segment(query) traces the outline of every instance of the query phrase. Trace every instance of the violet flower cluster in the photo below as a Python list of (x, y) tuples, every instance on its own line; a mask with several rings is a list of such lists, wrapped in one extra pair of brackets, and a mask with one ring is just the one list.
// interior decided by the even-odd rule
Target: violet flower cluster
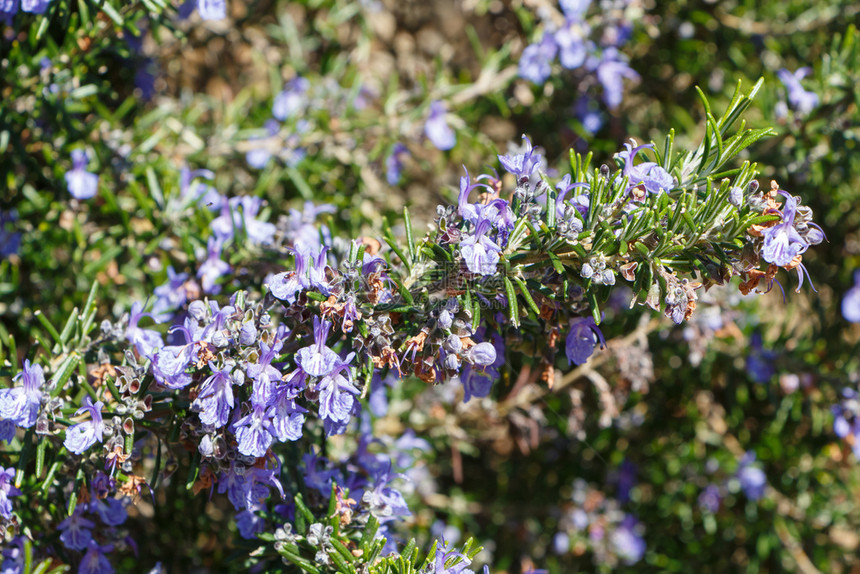
[[(542, 85), (553, 75), (553, 64), (557, 59), (563, 70), (583, 70), (594, 76), (602, 88), (604, 104), (611, 109), (616, 109), (623, 100), (624, 79), (637, 81), (640, 76), (629, 65), (626, 57), (619, 49), (629, 40), (632, 30), (632, 21), (628, 15), (626, 6), (618, 10), (602, 10), (590, 17), (586, 16), (591, 6), (591, 0), (561, 0), (560, 5), (561, 15), (542, 12), (544, 29), (539, 41), (525, 48), (519, 62), (519, 75), (535, 84)], [(598, 131), (603, 123), (598, 111), (594, 109), (587, 94), (583, 94), (574, 109), (586, 129), (591, 133)]]

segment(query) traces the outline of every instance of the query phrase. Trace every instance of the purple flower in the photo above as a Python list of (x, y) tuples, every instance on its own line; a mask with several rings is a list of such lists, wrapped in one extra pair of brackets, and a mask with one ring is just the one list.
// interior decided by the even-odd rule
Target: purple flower
[(83, 406), (76, 411), (75, 416), (88, 412), (91, 416), (91, 420), (76, 424), (66, 430), (66, 438), (63, 444), (67, 449), (75, 454), (81, 454), (97, 442), (103, 442), (104, 423), (101, 413), (104, 404), (101, 400), (93, 404), (89, 396), (85, 396)]
[(446, 121), (446, 107), (441, 101), (435, 101), (430, 104), (430, 111), (429, 116), (426, 122), (424, 131), (426, 136), (434, 146), (443, 151), (453, 148), (456, 143), (456, 135)]
[(563, 26), (555, 32), (554, 38), (559, 50), (559, 60), (563, 67), (567, 69), (575, 69), (583, 65), (588, 54), (589, 46), (587, 38), (591, 28), (580, 19), (580, 14), (575, 15), (567, 14), (567, 20)]
[(383, 522), (394, 518), (411, 516), (411, 513), (402, 494), (390, 485), (391, 481), (401, 476), (387, 471), (377, 475), (373, 485), (363, 493), (362, 499), (372, 514)]
[(83, 504), (76, 508), (74, 513), (59, 524), (58, 528), (62, 533), (59, 538), (65, 547), (72, 550), (82, 550), (86, 549), (92, 538), (92, 533), (91, 529), (95, 527), (95, 523), (92, 521), (83, 517)]
[[(525, 149), (523, 153), (517, 154), (498, 155), (498, 158), (503, 168), (510, 173), (516, 176), (518, 184), (528, 181), (536, 170), (540, 168), (542, 161), (542, 156), (538, 153), (536, 153), (529, 138), (525, 134), (522, 137), (525, 143)], [(461, 196), (463, 187), (461, 178)]]
[(596, 345), (600, 344), (601, 349), (605, 347), (606, 343), (605, 338), (592, 317), (582, 317), (572, 319), (570, 323), (570, 330), (566, 339), (566, 343), (565, 347), (566, 355), (570, 363), (578, 365), (585, 363), (592, 354)]
[(151, 312), (151, 316), (157, 323), (162, 323), (168, 320), (173, 316), (173, 312), (187, 302), (187, 292), (185, 288), (185, 283), (189, 277), (189, 273), (176, 273), (171, 265), (167, 268), (168, 278), (167, 282), (155, 288), (154, 293), (156, 298)]
[(719, 509), (722, 497), (718, 486), (714, 484), (710, 484), (701, 492), (698, 498), (698, 506), (704, 511), (711, 513), (716, 513)]
[(220, 216), (211, 222), (211, 228), (216, 237), (223, 243), (234, 236), (234, 229), (244, 229), (247, 238), (251, 244), (266, 244), (271, 242), (276, 230), (273, 224), (257, 220), (256, 217), (262, 205), (263, 200), (259, 197), (247, 196), (238, 196), (222, 201)]
[(11, 26), (14, 15), (19, 11), (19, 0), (0, 0), (0, 22), (3, 22), (6, 26)]
[(482, 220), (477, 226), (472, 234), (460, 242), (460, 251), (468, 269), (471, 273), (485, 275), (493, 275), (500, 260), (501, 247), (486, 235), (491, 225), (490, 220)]
[(200, 15), (203, 20), (218, 20), (226, 18), (226, 13), (227, 9), (225, 0), (197, 0), (197, 5)]
[(596, 71), (597, 77), (604, 90), (604, 101), (610, 109), (615, 109), (620, 105), (623, 95), (623, 79), (639, 80), (639, 74), (632, 70), (619, 52), (614, 48), (609, 48), (604, 51), (601, 58), (590, 61), (589, 68)]
[(290, 304), (295, 303), (297, 294), (306, 289), (315, 288), (327, 295), (329, 291), (329, 285), (325, 275), (327, 266), (326, 259), (327, 248), (323, 248), (315, 257), (305, 251), (294, 251), (296, 270), (280, 273), (274, 276), (268, 285), (269, 289), (277, 299), (285, 300)]
[(202, 423), (219, 429), (227, 424), (231, 410), (235, 405), (232, 387), (233, 383), (232, 372), (232, 366), (229, 365), (220, 370), (216, 370), (216, 366), (210, 362), (209, 366), (213, 373), (204, 382), (197, 397), (192, 404), (192, 409), (198, 412)]
[[(262, 169), (268, 164), (271, 159), (272, 155), (271, 151), (266, 147), (260, 147), (246, 152), (246, 160), (249, 165), (256, 169)], [(278, 134), (280, 127), (277, 121), (273, 119), (268, 119), (264, 125), (267, 135), (262, 137), (258, 136), (251, 137), (248, 141), (254, 141), (273, 137)]]
[(109, 526), (118, 526), (123, 524), (126, 520), (128, 516), (126, 509), (126, 505), (129, 499), (106, 498), (102, 500), (94, 499), (87, 505), (90, 512), (97, 515), (103, 523)]
[(306, 95), (310, 87), (310, 83), (306, 78), (300, 77), (296, 77), (285, 84), (283, 90), (275, 96), (273, 104), (272, 114), (277, 120), (284, 121), (301, 111), (307, 103)]
[(758, 466), (752, 466), (756, 459), (755, 453), (747, 452), (742, 459), (736, 475), (745, 494), (749, 499), (755, 501), (760, 499), (764, 494), (767, 484), (766, 476), (763, 470)]
[(190, 170), (187, 166), (183, 166), (180, 171), (180, 196), (183, 201), (183, 205), (192, 200), (197, 201), (200, 206), (204, 206), (213, 211), (217, 210), (222, 202), (222, 198), (215, 188), (207, 184), (195, 181), (196, 178), (204, 178), (208, 180), (214, 179), (214, 173), (206, 169)]
[(766, 261), (782, 267), (790, 265), (796, 256), (805, 252), (809, 245), (795, 228), (794, 224), (797, 208), (797, 199), (780, 189), (779, 193), (785, 197), (782, 214), (782, 222), (764, 230), (763, 234), (764, 240), (762, 251), (762, 258)]
[(630, 501), (630, 492), (637, 482), (637, 466), (626, 458), (618, 469), (614, 477), (618, 489), (618, 493), (617, 497), (620, 502), (624, 503)]
[(0, 419), (0, 442), (6, 441), (4, 442), (10, 443), (15, 438), (16, 432), (16, 426), (14, 422), (10, 420), (4, 419)]
[(584, 129), (590, 134), (595, 134), (601, 129), (604, 124), (604, 120), (599, 108), (599, 104), (594, 100), (583, 94), (577, 101), (574, 107), (574, 113), (580, 121)]
[(221, 286), (217, 282), (218, 279), (226, 275), (230, 272), (231, 268), (229, 264), (221, 259), (221, 251), (224, 244), (215, 237), (210, 237), (207, 244), (207, 259), (202, 263), (198, 269), (197, 276), (201, 281), (201, 287), (204, 293), (209, 294), (218, 294), (221, 290)]
[(16, 472), (14, 468), (6, 468), (0, 467), (0, 516), (7, 519), (11, 519), (13, 507), (9, 497), (18, 496), (22, 493), (14, 485), (14, 480)]
[(524, 49), (518, 65), (519, 75), (537, 85), (543, 85), (552, 73), (551, 65), (558, 51), (558, 46), (555, 39), (552, 34), (545, 33), (542, 38), (540, 43), (530, 45)]
[(410, 155), (408, 150), (402, 143), (396, 143), (392, 149), (385, 162), (386, 168), (386, 179), (389, 185), (393, 186), (397, 184), (400, 180), (403, 167), (403, 157)]
[(51, 0), (21, 0), (21, 11), (37, 14), (43, 14), (46, 10)]
[(238, 443), (238, 451), (246, 456), (263, 457), (274, 440), (275, 431), (270, 420), (266, 415), (265, 408), (259, 405), (253, 405), (250, 413), (236, 422), (233, 427)]
[[(322, 379), (317, 386), (319, 393), (319, 413), (321, 417), (339, 423), (345, 423), (349, 421), (353, 408), (353, 404), (360, 391), (351, 383), (351, 372), (348, 364), (354, 355), (350, 354), (345, 361), (338, 363), (333, 370)], [(346, 376), (342, 375), (345, 370)]]
[(279, 390), (274, 399), (273, 404), (269, 409), (267, 414), (271, 418), (276, 437), (282, 442), (299, 440), (302, 436), (302, 431), (305, 420), (304, 414), (309, 412), (296, 404), (295, 399), (298, 393), (296, 389), (287, 386)]
[(777, 353), (771, 350), (764, 348), (761, 334), (756, 332), (751, 335), (749, 346), (749, 351), (746, 362), (746, 370), (752, 380), (757, 383), (766, 383), (772, 378), (775, 373), (775, 361), (777, 357)]
[(138, 323), (141, 318), (151, 314), (142, 312), (143, 304), (139, 302), (134, 302), (132, 306), (125, 334), (126, 340), (133, 344), (140, 355), (151, 359), (157, 349), (161, 348), (164, 344), (160, 334), (153, 330), (143, 329), (138, 327)]
[(290, 209), (285, 235), (293, 244), (294, 249), (298, 252), (317, 253), (326, 245), (330, 243), (330, 233), (326, 225), (317, 225), (316, 221), (319, 216), (326, 213), (332, 213), (336, 210), (334, 206), (327, 204), (316, 205), (310, 201), (306, 201), (302, 210)]
[(88, 154), (83, 150), (78, 149), (71, 152), (73, 168), (66, 173), (65, 177), (69, 193), (75, 198), (79, 200), (90, 199), (96, 195), (98, 188), (98, 176), (85, 170), (89, 162)]
[(841, 305), (842, 314), (845, 319), (850, 322), (860, 322), (860, 270), (854, 272), (854, 279), (855, 285), (845, 293)]
[[(152, 359), (152, 371), (156, 381), (171, 389), (181, 389), (191, 383), (191, 376), (185, 372), (194, 357), (194, 348), (193, 341), (187, 340), (186, 344), (181, 345), (167, 346), (158, 349)], [(174, 329), (183, 333), (188, 337), (189, 330), (181, 326)]]
[[(434, 562), (427, 574), (467, 574), (472, 571), (466, 568), (471, 564), (471, 560), (463, 554), (453, 550), (448, 551), (448, 544), (443, 540), (436, 542), (436, 546)], [(458, 558), (460, 559), (456, 563), (450, 566), (446, 566), (446, 563)]]
[(90, 539), (88, 550), (81, 560), (78, 572), (78, 574), (113, 574), (114, 570), (104, 553), (113, 550), (113, 546), (99, 546), (96, 541)]
[(23, 384), (19, 387), (0, 390), (0, 417), (11, 421), (16, 425), (23, 428), (29, 428), (33, 426), (38, 415), (42, 395), (41, 388), (45, 382), (43, 369), (39, 364), (31, 365), (30, 360), (25, 360), (22, 372), (15, 376), (13, 381), (21, 379)]
[(618, 556), (628, 565), (638, 562), (644, 555), (646, 548), (644, 540), (637, 532), (639, 528), (638, 523), (634, 517), (630, 515), (626, 515), (622, 522), (611, 535), (611, 542)]
[(819, 103), (819, 96), (813, 92), (805, 90), (799, 81), (812, 72), (811, 68), (804, 67), (799, 69), (792, 73), (786, 69), (782, 69), (777, 72), (778, 77), (787, 89), (789, 103), (793, 109), (802, 115), (808, 115)]
[(634, 164), (636, 154), (643, 149), (653, 149), (653, 144), (645, 144), (635, 147), (631, 144), (624, 143), (625, 151), (618, 153), (618, 158), (624, 161), (623, 175), (628, 177), (628, 191), (641, 185), (648, 193), (657, 194), (670, 191), (675, 187), (675, 179), (663, 168), (656, 163), (648, 161)]
[(240, 535), (246, 539), (253, 539), (265, 529), (265, 520), (257, 515), (253, 509), (248, 509), (241, 512), (236, 515), (236, 522)]
[(21, 242), (21, 233), (9, 230), (7, 226), (14, 223), (18, 218), (17, 212), (13, 209), (6, 212), (0, 211), (0, 259), (5, 258), (18, 253)]
[(327, 320), (314, 316), (314, 344), (299, 350), (296, 356), (296, 362), (307, 376), (322, 377), (327, 376), (342, 365), (342, 360), (336, 352), (325, 345), (331, 325)]

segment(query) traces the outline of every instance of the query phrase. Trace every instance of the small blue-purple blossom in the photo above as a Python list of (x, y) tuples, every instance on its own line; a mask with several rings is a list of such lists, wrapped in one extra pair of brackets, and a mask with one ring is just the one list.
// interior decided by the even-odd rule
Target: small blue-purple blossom
[(18, 218), (17, 211), (13, 209), (5, 212), (0, 208), (0, 259), (7, 258), (18, 253), (21, 243), (21, 233), (14, 230), (14, 224)]
[(58, 529), (63, 533), (60, 536), (60, 540), (67, 549), (74, 550), (83, 550), (87, 548), (92, 538), (92, 530), (95, 526), (95, 522), (83, 517), (84, 505), (79, 505), (75, 510), (71, 516), (69, 516), (58, 525)]
[(784, 267), (790, 265), (796, 257), (806, 251), (809, 245), (799, 233), (794, 226), (797, 208), (797, 199), (780, 189), (780, 194), (785, 197), (782, 213), (782, 222), (763, 230), (764, 244), (762, 250), (762, 258), (769, 263)]
[(69, 193), (76, 199), (81, 200), (90, 199), (96, 195), (98, 188), (98, 175), (85, 171), (89, 163), (89, 158), (87, 152), (83, 150), (77, 149), (71, 152), (73, 167), (65, 175), (65, 179), (67, 184)]
[(473, 274), (490, 275), (494, 274), (500, 259), (502, 248), (486, 235), (492, 224), (487, 220), (482, 220), (477, 226), (472, 234), (461, 241), (460, 250), (467, 268)]
[(22, 493), (14, 485), (14, 481), (16, 472), (14, 468), (6, 468), (0, 467), (0, 517), (7, 519), (11, 519), (13, 509), (10, 497), (18, 496)]
[(300, 77), (296, 77), (285, 84), (283, 90), (276, 95), (273, 103), (272, 114), (277, 120), (284, 121), (291, 117), (298, 114), (308, 103), (307, 94), (310, 88), (310, 83), (306, 78)]
[(440, 101), (433, 101), (430, 105), (430, 112), (424, 128), (424, 132), (426, 136), (437, 149), (444, 151), (453, 148), (456, 143), (456, 135), (452, 128), (448, 125), (446, 117), (447, 115), (445, 104)]
[(30, 361), (25, 359), (22, 372), (14, 377), (13, 382), (21, 378), (22, 386), (0, 390), (0, 417), (9, 421), (22, 428), (31, 428), (35, 422), (39, 412), (42, 395), (41, 388), (45, 382), (43, 369), (41, 365), (35, 364), (31, 365)]
[(622, 175), (628, 177), (628, 191), (641, 185), (648, 193), (657, 194), (671, 191), (675, 185), (675, 178), (655, 162), (646, 161), (635, 165), (635, 157), (640, 150), (647, 149), (653, 149), (653, 144), (644, 144), (637, 147), (634, 143), (624, 143), (625, 151), (620, 152), (616, 155), (624, 164)]
[(746, 362), (746, 370), (751, 379), (757, 383), (767, 383), (773, 377), (776, 372), (776, 361), (778, 354), (774, 351), (763, 347), (763, 340), (760, 332), (756, 332), (751, 335), (749, 346), (749, 351)]
[(84, 413), (90, 413), (91, 420), (76, 424), (66, 430), (66, 438), (63, 445), (71, 452), (75, 454), (81, 454), (97, 442), (103, 442), (104, 424), (101, 412), (104, 404), (101, 400), (93, 404), (89, 396), (86, 396), (81, 407), (75, 413), (76, 416)]
[(701, 492), (698, 498), (698, 506), (704, 511), (711, 513), (716, 513), (719, 509), (722, 498), (720, 488), (714, 484), (710, 484)]
[(529, 45), (524, 50), (521, 56), (518, 66), (520, 76), (538, 85), (543, 85), (552, 73), (551, 65), (558, 51), (558, 46), (552, 34), (545, 33), (539, 43)]
[(594, 321), (593, 317), (579, 317), (571, 320), (570, 325), (570, 330), (567, 336), (565, 348), (566, 355), (570, 363), (578, 365), (584, 364), (593, 353), (595, 346), (599, 344), (601, 349), (605, 347), (606, 341), (602, 333)]
[[(249, 165), (256, 169), (262, 169), (271, 161), (272, 153), (268, 147), (260, 147), (246, 152), (246, 160)], [(264, 124), (264, 128), (266, 132), (266, 136), (254, 136), (248, 139), (249, 142), (262, 140), (267, 138), (271, 138), (278, 134), (280, 127), (277, 121), (273, 119), (269, 119)]]
[(113, 545), (100, 546), (95, 540), (90, 540), (87, 551), (82, 559), (78, 570), (78, 574), (114, 574), (114, 569), (104, 554), (113, 550)]
[(325, 377), (341, 366), (344, 362), (337, 353), (326, 345), (326, 341), (331, 325), (327, 320), (314, 316), (314, 344), (301, 349), (296, 353), (296, 362), (306, 375), (316, 377)]
[(614, 48), (607, 48), (600, 58), (590, 58), (588, 63), (590, 69), (596, 71), (597, 77), (604, 90), (603, 96), (605, 104), (611, 109), (616, 109), (620, 104), (623, 97), (623, 79), (639, 80), (640, 76), (627, 63), (623, 56)]
[(128, 321), (128, 325), (125, 332), (125, 337), (135, 348), (140, 355), (148, 358), (152, 358), (157, 350), (165, 345), (164, 344), (160, 334), (155, 331), (138, 327), (138, 323), (140, 319), (151, 314), (143, 312), (143, 304), (139, 302), (134, 302), (132, 306)]
[(640, 528), (637, 520), (632, 515), (626, 515), (621, 523), (610, 536), (612, 544), (619, 557), (628, 565), (638, 562), (644, 555), (646, 548), (645, 541), (638, 532)]
[(807, 67), (803, 67), (798, 69), (793, 73), (786, 69), (782, 69), (777, 72), (778, 77), (785, 87), (788, 93), (788, 100), (791, 107), (803, 116), (808, 115), (819, 103), (819, 96), (815, 93), (804, 89), (799, 81), (801, 80), (812, 72), (811, 68)]
[(854, 286), (846, 292), (841, 303), (841, 309), (844, 319), (850, 322), (860, 322), (860, 270), (854, 271)]
[(221, 285), (217, 283), (218, 279), (225, 276), (230, 272), (231, 268), (229, 264), (221, 258), (223, 243), (215, 237), (210, 237), (207, 244), (207, 257), (198, 269), (197, 274), (198, 279), (200, 279), (203, 292), (207, 294), (218, 294), (221, 290)]
[(184, 285), (189, 278), (189, 273), (176, 273), (172, 266), (167, 268), (168, 278), (167, 282), (155, 288), (154, 293), (156, 298), (151, 311), (151, 316), (157, 323), (162, 323), (172, 318), (174, 311), (185, 304), (187, 300), (187, 291)]
[(197, 0), (197, 7), (201, 17), (204, 20), (218, 20), (226, 18), (227, 11), (226, 0)]
[(219, 370), (211, 361), (209, 365), (212, 373), (203, 383), (197, 397), (192, 404), (192, 409), (198, 411), (201, 422), (219, 429), (227, 424), (232, 409), (235, 405), (235, 401), (232, 388), (233, 384), (232, 365), (228, 365)]
[(764, 494), (767, 484), (767, 479), (764, 472), (756, 462), (756, 457), (754, 453), (748, 451), (741, 460), (736, 476), (739, 481), (744, 494), (751, 500), (755, 501), (760, 499)]
[(386, 179), (389, 185), (393, 186), (397, 185), (400, 180), (403, 168), (404, 157), (409, 155), (408, 149), (402, 144), (398, 142), (394, 146), (385, 161), (386, 171)]

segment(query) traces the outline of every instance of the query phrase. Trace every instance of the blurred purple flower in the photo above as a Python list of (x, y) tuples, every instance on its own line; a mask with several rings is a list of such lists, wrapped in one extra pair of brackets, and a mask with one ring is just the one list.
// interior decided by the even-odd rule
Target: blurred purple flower
[(227, 9), (226, 4), (226, 0), (197, 0), (197, 7), (201, 17), (204, 20), (218, 20), (226, 18)]
[(744, 455), (741, 461), (736, 475), (747, 498), (754, 501), (759, 500), (764, 494), (767, 483), (766, 476), (764, 472), (758, 465), (754, 466), (756, 459), (755, 453), (749, 452)]
[(308, 103), (306, 96), (311, 84), (306, 78), (300, 77), (296, 77), (286, 83), (282, 91), (275, 96), (273, 103), (272, 114), (277, 120), (284, 121), (300, 112)]
[(58, 525), (57, 529), (61, 531), (60, 540), (66, 548), (73, 550), (81, 550), (86, 549), (92, 538), (92, 533), (91, 529), (95, 527), (95, 523), (92, 521), (83, 517), (84, 505), (79, 505), (75, 510), (71, 516), (69, 516)]
[[(249, 165), (256, 169), (262, 169), (268, 164), (272, 157), (272, 153), (268, 147), (261, 147), (251, 150), (246, 153), (246, 160)], [(277, 121), (273, 119), (269, 119), (263, 124), (266, 131), (266, 136), (254, 136), (249, 138), (248, 142), (262, 140), (273, 137), (278, 134), (280, 127)]]
[(437, 149), (445, 151), (453, 148), (456, 143), (456, 135), (446, 121), (446, 109), (445, 104), (439, 101), (433, 101), (430, 105), (430, 110), (428, 118), (425, 124), (424, 132), (426, 136)]
[(518, 67), (520, 76), (538, 85), (543, 85), (552, 73), (551, 65), (558, 51), (558, 46), (552, 34), (545, 33), (540, 43), (532, 44), (528, 46), (524, 49), (520, 59)]
[(42, 14), (46, 11), (49, 4), (50, 4), (50, 0), (21, 0), (21, 11), (37, 14)]
[(701, 492), (698, 498), (698, 506), (704, 511), (711, 513), (716, 513), (719, 509), (722, 497), (718, 486), (714, 484), (710, 484)]
[(799, 81), (801, 80), (812, 72), (811, 68), (807, 67), (803, 67), (798, 69), (793, 73), (786, 69), (782, 69), (777, 72), (778, 77), (786, 88), (788, 93), (788, 101), (792, 108), (802, 115), (808, 115), (819, 103), (819, 96), (815, 93), (804, 89)]
[(860, 270), (854, 271), (854, 286), (845, 293), (841, 305), (842, 314), (845, 319), (850, 322), (860, 322)]
[(621, 523), (610, 536), (612, 544), (619, 557), (628, 565), (638, 562), (644, 555), (646, 548), (644, 540), (638, 533), (639, 525), (636, 519), (630, 515), (626, 515)]
[(14, 481), (16, 472), (14, 468), (6, 468), (0, 467), (0, 516), (9, 520), (12, 516), (12, 504), (9, 498), (15, 496), (19, 496), (22, 492), (14, 486)]
[(401, 177), (403, 166), (403, 158), (409, 155), (408, 149), (402, 143), (396, 143), (387, 157), (385, 162), (386, 168), (386, 179), (389, 185), (393, 186), (398, 184)]
[(760, 332), (756, 332), (751, 335), (746, 363), (746, 370), (751, 379), (757, 383), (766, 383), (772, 378), (776, 371), (775, 366), (776, 359), (778, 355), (775, 351), (763, 348), (763, 340)]
[(593, 58), (588, 64), (589, 69), (596, 71), (597, 77), (604, 90), (604, 101), (610, 109), (616, 109), (620, 104), (623, 97), (623, 79), (640, 80), (639, 74), (632, 69), (615, 48), (607, 48), (600, 58)]
[(96, 195), (98, 188), (98, 175), (86, 171), (89, 161), (87, 152), (83, 150), (77, 149), (71, 152), (73, 167), (65, 174), (65, 178), (68, 188), (69, 193), (75, 198), (79, 200), (90, 199)]

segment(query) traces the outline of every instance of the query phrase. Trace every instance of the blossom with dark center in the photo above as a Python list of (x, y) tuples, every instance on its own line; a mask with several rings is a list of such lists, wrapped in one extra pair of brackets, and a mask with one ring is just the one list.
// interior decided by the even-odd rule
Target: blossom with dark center
[(809, 245), (794, 227), (797, 208), (797, 200), (786, 192), (779, 189), (779, 193), (785, 197), (782, 213), (782, 222), (766, 229), (762, 233), (764, 240), (762, 251), (762, 258), (766, 261), (782, 267), (789, 266), (796, 257), (805, 252)]
[(567, 358), (571, 364), (581, 365), (586, 362), (593, 353), (595, 347), (598, 343), (601, 349), (606, 346), (606, 340), (592, 317), (582, 317), (572, 319), (570, 323), (570, 330), (567, 336), (565, 348)]

